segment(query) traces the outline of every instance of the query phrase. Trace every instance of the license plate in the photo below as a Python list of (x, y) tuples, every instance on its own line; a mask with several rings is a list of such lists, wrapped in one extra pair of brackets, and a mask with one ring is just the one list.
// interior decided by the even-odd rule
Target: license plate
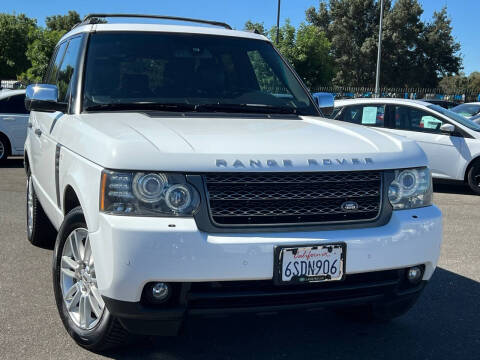
[(343, 279), (345, 266), (345, 243), (338, 243), (336, 244), (326, 244), (314, 246), (292, 247), (277, 247), (275, 251), (275, 282), (279, 284), (317, 282), (337, 281)]

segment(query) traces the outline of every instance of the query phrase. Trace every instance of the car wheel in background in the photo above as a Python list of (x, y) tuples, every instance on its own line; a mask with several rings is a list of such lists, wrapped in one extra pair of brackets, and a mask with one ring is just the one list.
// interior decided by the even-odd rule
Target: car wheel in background
[(53, 284), (56, 302), (61, 319), (69, 335), (81, 346), (93, 351), (101, 351), (124, 344), (130, 335), (109, 312), (98, 290), (95, 269), (95, 264), (90, 244), (88, 229), (82, 209), (78, 207), (67, 214), (58, 233), (53, 256)]
[(55, 243), (56, 233), (55, 229), (46, 215), (36, 195), (33, 184), (31, 173), (27, 172), (27, 199), (26, 203), (27, 231), (27, 237), (31, 244), (42, 248), (53, 249)]
[(8, 139), (2, 134), (0, 134), (0, 163), (4, 163), (9, 155), (10, 155), (10, 147)]
[(476, 161), (470, 168), (467, 175), (467, 182), (469, 186), (474, 193), (478, 195), (480, 195), (480, 161)]

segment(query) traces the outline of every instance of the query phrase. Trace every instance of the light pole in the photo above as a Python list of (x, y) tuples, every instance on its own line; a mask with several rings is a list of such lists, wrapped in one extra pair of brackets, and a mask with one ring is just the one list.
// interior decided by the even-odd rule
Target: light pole
[(282, 0), (278, 0), (277, 14), (277, 18), (276, 35), (276, 45), (278, 45), (279, 39), (279, 31), (280, 13), (280, 1)]
[(383, 13), (383, 0), (380, 0), (380, 14), (379, 29), (378, 50), (377, 57), (376, 76), (375, 95), (376, 97), (380, 97), (380, 71), (381, 51), (382, 35)]

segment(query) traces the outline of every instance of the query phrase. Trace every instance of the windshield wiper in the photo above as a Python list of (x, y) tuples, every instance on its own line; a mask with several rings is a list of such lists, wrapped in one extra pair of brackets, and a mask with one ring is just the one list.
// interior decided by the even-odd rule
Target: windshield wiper
[(173, 111), (193, 111), (196, 105), (184, 103), (168, 103), (146, 102), (133, 102), (131, 103), (115, 103), (99, 104), (90, 106), (85, 108), (86, 111), (102, 111), (129, 110), (150, 110)]
[(195, 111), (202, 112), (220, 112), (243, 113), (241, 112), (250, 113), (275, 114), (299, 114), (296, 108), (289, 107), (285, 106), (281, 107), (258, 104), (246, 104), (224, 103), (212, 103), (210, 104), (199, 104), (195, 105)]

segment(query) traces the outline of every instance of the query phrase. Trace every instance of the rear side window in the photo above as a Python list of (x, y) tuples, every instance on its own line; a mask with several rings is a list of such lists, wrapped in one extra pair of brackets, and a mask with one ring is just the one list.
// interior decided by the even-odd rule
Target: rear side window
[(58, 88), (58, 98), (59, 102), (68, 102), (68, 99), (72, 91), (73, 82), (73, 75), (77, 66), (81, 44), (81, 37), (75, 37), (77, 38), (72, 38), (69, 42), (59, 70), (56, 83)]
[(338, 120), (344, 121), (361, 125), (381, 127), (384, 127), (385, 111), (385, 105), (364, 104), (366, 105), (358, 105), (348, 106), (344, 108), (341, 112), (336, 118)]
[(23, 94), (19, 94), (21, 95), (17, 95), (6, 98), (2, 100), (0, 100), (0, 113), (9, 114), (26, 114), (30, 113), (26, 110), (24, 103), (25, 99), (25, 95)]
[(395, 128), (401, 130), (407, 130), (423, 132), (441, 133), (440, 127), (445, 123), (440, 119), (434, 116), (430, 113), (422, 110), (410, 107), (402, 106), (394, 106), (394, 120)]

